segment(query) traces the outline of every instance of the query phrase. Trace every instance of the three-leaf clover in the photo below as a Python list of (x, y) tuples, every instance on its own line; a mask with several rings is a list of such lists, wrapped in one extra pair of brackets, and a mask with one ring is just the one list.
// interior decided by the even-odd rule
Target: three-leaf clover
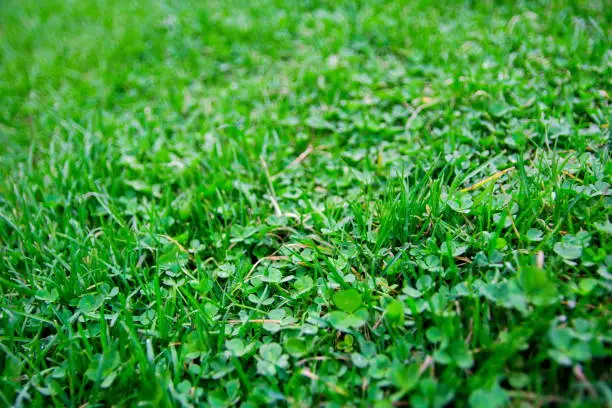
[(266, 376), (272, 376), (276, 375), (278, 369), (285, 369), (288, 365), (288, 356), (282, 353), (282, 349), (280, 345), (276, 343), (270, 343), (261, 346), (259, 350), (259, 357), (257, 363), (257, 370), (259, 374)]
[(356, 289), (350, 289), (337, 292), (334, 294), (333, 299), (334, 303), (340, 310), (330, 312), (327, 316), (328, 321), (338, 330), (347, 332), (352, 328), (358, 328), (364, 325), (368, 318), (368, 314), (366, 308), (360, 308), (362, 301), (362, 296)]

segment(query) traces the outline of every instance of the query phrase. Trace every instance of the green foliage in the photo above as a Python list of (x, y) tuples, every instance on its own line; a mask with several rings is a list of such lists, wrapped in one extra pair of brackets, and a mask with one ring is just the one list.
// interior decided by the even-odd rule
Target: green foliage
[(336, 292), (333, 297), (334, 304), (342, 311), (350, 314), (356, 310), (361, 306), (362, 302), (362, 297), (360, 293), (354, 289), (349, 289)]
[(392, 324), (403, 325), (405, 320), (404, 315), (404, 307), (403, 303), (399, 300), (395, 299), (389, 303), (385, 309), (385, 315), (388, 321)]
[(609, 311), (612, 274), (610, 203), (610, 14), (605, 1), (344, 1), (258, 2), (175, 0), (4, 0), (0, 6), (0, 406), (244, 406), (421, 406), (612, 406), (609, 371), (611, 333)]

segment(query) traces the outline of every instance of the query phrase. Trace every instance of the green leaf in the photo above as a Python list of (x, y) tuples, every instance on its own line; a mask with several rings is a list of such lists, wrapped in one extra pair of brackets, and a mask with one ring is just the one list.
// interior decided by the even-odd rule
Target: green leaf
[(36, 299), (38, 299), (46, 302), (51, 303), (55, 302), (59, 297), (59, 295), (58, 290), (54, 288), (50, 292), (46, 290), (41, 290), (37, 291), (35, 295)]
[(291, 355), (295, 357), (299, 357), (303, 355), (307, 352), (306, 346), (304, 341), (298, 338), (289, 338), (284, 344), (285, 350)]
[(79, 310), (83, 313), (87, 314), (92, 313), (98, 309), (103, 303), (104, 297), (100, 295), (95, 295), (87, 294), (80, 299), (78, 306)]
[(412, 364), (407, 366), (403, 364), (395, 363), (390, 372), (390, 379), (394, 386), (400, 390), (404, 392), (410, 391), (412, 389), (416, 386), (418, 382), (420, 377), (418, 364)]
[(588, 294), (598, 285), (598, 281), (596, 279), (590, 278), (585, 278), (580, 280), (579, 285), (580, 292), (584, 295)]
[(497, 117), (501, 117), (503, 116), (510, 111), (510, 107), (507, 105), (503, 103), (499, 102), (493, 102), (489, 107), (489, 111), (493, 116)]
[(449, 352), (454, 362), (460, 367), (466, 369), (471, 367), (474, 363), (474, 359), (472, 353), (463, 341), (455, 341), (449, 345)]
[(402, 326), (404, 322), (404, 306), (402, 302), (396, 299), (391, 302), (387, 306), (385, 310), (385, 316), (389, 323)]
[(582, 254), (582, 248), (579, 246), (571, 243), (565, 242), (558, 242), (554, 245), (553, 249), (557, 254), (565, 259), (570, 260), (574, 260), (579, 258)]
[(453, 199), (448, 201), (448, 204), (454, 211), (462, 213), (469, 213), (471, 208), (473, 204), (472, 198), (468, 195), (461, 195)]
[(358, 353), (355, 352), (351, 354), (351, 360), (355, 366), (360, 367), (358, 368), (363, 368), (367, 367), (368, 363), (368, 361), (365, 357)]
[(238, 338), (234, 338), (226, 342), (225, 346), (230, 353), (235, 356), (238, 357), (242, 356), (245, 352), (245, 345), (243, 340)]
[(571, 344), (572, 338), (570, 329), (566, 328), (554, 328), (549, 331), (549, 337), (553, 345), (558, 349), (565, 351), (569, 349)]
[(340, 311), (334, 311), (330, 312), (327, 316), (328, 321), (338, 330), (346, 332), (352, 328), (358, 328), (362, 326), (367, 322), (368, 314), (366, 310), (362, 308), (352, 314), (347, 313)]
[(5, 354), (4, 367), (3, 375), (8, 376), (8, 378), (15, 378), (19, 376), (22, 370), (23, 366), (22, 361), (15, 356), (11, 354)]
[(307, 291), (312, 288), (314, 284), (313, 279), (309, 276), (303, 276), (297, 278), (294, 283), (294, 286), (299, 292), (303, 292)]
[(519, 281), (528, 298), (536, 305), (549, 305), (556, 302), (557, 298), (557, 288), (555, 284), (549, 280), (548, 273), (544, 270), (534, 266), (528, 266), (520, 269), (519, 274)]
[(117, 351), (113, 351), (103, 354), (98, 354), (91, 360), (90, 365), (85, 374), (90, 380), (100, 384), (102, 388), (109, 388), (117, 375), (116, 371), (121, 362), (119, 354)]
[(578, 342), (572, 346), (569, 351), (568, 355), (574, 360), (584, 362), (592, 359), (592, 354), (588, 343), (582, 342)]
[(178, 255), (180, 254), (180, 250), (178, 246), (172, 245), (162, 254), (157, 258), (157, 261), (158, 265), (163, 266), (176, 263)]
[(475, 391), (470, 395), (469, 401), (471, 408), (499, 408), (505, 406), (508, 401), (508, 396), (505, 390), (496, 383), (490, 389), (482, 388)]
[(435, 327), (431, 327), (426, 331), (426, 335), (427, 339), (433, 343), (437, 343), (443, 340), (444, 337), (442, 332), (439, 328), (434, 326)]
[(543, 233), (542, 231), (538, 229), (531, 228), (527, 231), (526, 236), (526, 238), (530, 241), (534, 242), (541, 241), (543, 238)]
[(572, 361), (566, 353), (555, 349), (549, 349), (548, 352), (549, 357), (550, 357), (558, 363), (565, 366), (570, 366), (572, 365)]
[(263, 328), (268, 331), (275, 333), (281, 330), (282, 326), (286, 321), (285, 318), (287, 312), (283, 309), (273, 309), (268, 314), (268, 319), (273, 321), (267, 321), (263, 324)]
[(276, 375), (276, 368), (274, 364), (269, 361), (265, 360), (258, 360), (257, 363), (257, 372), (262, 375), (267, 376), (272, 376)]
[(423, 275), (417, 280), (416, 285), (417, 289), (421, 292), (425, 292), (433, 287), (433, 280), (431, 276), (427, 275)]
[(452, 358), (450, 354), (448, 353), (446, 349), (438, 349), (440, 350), (436, 350), (433, 354), (433, 357), (435, 361), (441, 364), (445, 364), (446, 365), (451, 363), (452, 362)]
[(368, 374), (372, 377), (376, 379), (380, 379), (385, 377), (390, 369), (391, 363), (390, 359), (384, 354), (379, 354), (370, 362), (370, 366), (368, 370)]
[(610, 223), (608, 219), (604, 222), (598, 223), (594, 223), (594, 227), (599, 231), (603, 233), (610, 234), (612, 234), (612, 223)]
[(265, 360), (272, 362), (277, 362), (282, 354), (282, 350), (281, 346), (277, 343), (266, 344), (261, 346), (259, 352), (260, 356)]
[(358, 328), (362, 326), (367, 322), (362, 317), (355, 314), (347, 314), (342, 324), (348, 327), (357, 328)]
[(498, 237), (495, 242), (495, 248), (500, 250), (506, 247), (507, 243), (507, 242), (504, 238)]
[(104, 389), (109, 388), (112, 384), (117, 376), (118, 372), (114, 371), (110, 373), (105, 377), (100, 386)]
[(214, 276), (221, 279), (226, 279), (228, 278), (235, 273), (235, 265), (229, 264), (221, 264), (214, 272)]
[(401, 291), (405, 294), (413, 298), (419, 298), (423, 295), (422, 294), (420, 291), (409, 286), (407, 286)]
[(260, 278), (263, 282), (276, 283), (277, 283), (281, 282), (282, 278), (282, 274), (280, 270), (277, 268), (270, 267), (272, 268), (268, 268), (264, 275), (261, 275)]
[(508, 380), (510, 384), (513, 388), (520, 389), (525, 387), (529, 384), (530, 380), (529, 376), (527, 374), (523, 373), (512, 373), (508, 376)]
[(347, 313), (351, 313), (356, 310), (361, 306), (362, 299), (362, 295), (358, 291), (354, 289), (349, 289), (347, 290), (343, 290), (335, 293), (333, 297), (334, 302), (337, 307), (341, 310)]

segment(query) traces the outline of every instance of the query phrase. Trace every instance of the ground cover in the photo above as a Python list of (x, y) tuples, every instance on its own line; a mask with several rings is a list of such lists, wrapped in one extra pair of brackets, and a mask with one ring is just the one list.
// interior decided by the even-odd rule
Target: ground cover
[(610, 13), (605, 1), (357, 1), (252, 2), (224, 1), (7, 0), (0, 7), (0, 405), (33, 406), (382, 406), (602, 406), (611, 404), (610, 373), (610, 231), (609, 93), (611, 88)]

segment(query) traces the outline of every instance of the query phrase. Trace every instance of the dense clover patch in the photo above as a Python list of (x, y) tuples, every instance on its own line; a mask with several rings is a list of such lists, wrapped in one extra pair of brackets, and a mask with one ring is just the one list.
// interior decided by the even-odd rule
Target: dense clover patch
[(427, 0), (359, 2), (307, 1), (289, 5), (273, 0), (255, 2), (8, 0), (0, 13), (0, 172), (0, 406), (338, 406), (413, 407), (596, 406), (610, 405), (610, 293), (612, 289), (610, 232), (610, 18), (604, 1), (449, 2), (442, 5)]

